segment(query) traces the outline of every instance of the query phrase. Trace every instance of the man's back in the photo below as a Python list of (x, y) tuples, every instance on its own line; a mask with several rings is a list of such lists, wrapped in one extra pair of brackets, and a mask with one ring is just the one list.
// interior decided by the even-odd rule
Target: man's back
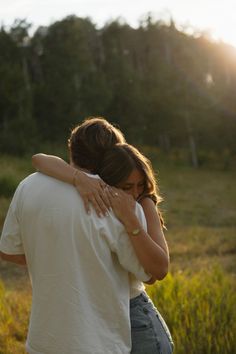
[[(33, 292), (31, 317), (27, 342), (27, 349), (30, 354), (78, 354), (107, 354), (124, 354), (130, 352), (129, 301), (129, 287), (128, 272), (121, 266), (120, 261), (126, 267), (126, 259), (130, 257), (129, 250), (123, 262), (119, 244), (128, 240), (124, 234), (123, 227), (112, 214), (105, 218), (99, 219), (93, 211), (90, 215), (86, 214), (81, 198), (73, 187), (49, 177), (36, 173), (25, 179), (19, 187), (13, 200), (10, 211), (14, 216), (16, 225), (10, 226), (6, 223), (5, 230), (14, 230), (16, 239), (15, 243), (20, 252), (22, 242), (32, 283)], [(134, 263), (129, 270), (135, 270), (137, 275), (146, 276), (136, 260), (132, 261), (133, 253), (132, 251), (130, 262)]]

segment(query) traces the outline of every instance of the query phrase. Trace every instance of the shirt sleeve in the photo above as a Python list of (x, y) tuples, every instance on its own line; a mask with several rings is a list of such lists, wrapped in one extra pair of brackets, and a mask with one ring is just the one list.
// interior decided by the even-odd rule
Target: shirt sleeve
[(17, 213), (17, 207), (19, 195), (19, 186), (14, 195), (9, 208), (3, 227), (2, 233), (0, 241), (0, 250), (4, 253), (11, 255), (24, 254), (24, 249), (22, 243), (20, 228), (20, 226)]
[[(113, 252), (117, 254), (120, 264), (129, 272), (133, 274), (137, 279), (144, 282), (148, 281), (151, 277), (151, 275), (146, 273), (144, 269), (140, 263), (136, 255), (131, 242), (127, 233), (123, 225), (116, 219), (116, 224), (117, 226), (115, 231), (109, 239), (110, 246)], [(136, 214), (142, 226), (145, 231), (147, 230), (147, 226), (145, 216), (142, 207), (138, 204), (136, 204)], [(114, 230), (114, 225), (113, 228)]]

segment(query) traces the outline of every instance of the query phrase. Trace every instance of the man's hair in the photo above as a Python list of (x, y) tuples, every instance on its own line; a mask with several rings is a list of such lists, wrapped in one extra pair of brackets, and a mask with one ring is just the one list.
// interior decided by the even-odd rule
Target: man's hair
[(110, 123), (105, 119), (101, 117), (90, 117), (86, 119), (81, 124), (77, 126), (72, 130), (71, 135), (68, 141), (68, 145), (70, 156), (71, 161), (75, 166), (89, 170), (92, 173), (97, 173), (98, 171), (99, 162), (102, 158), (105, 151), (109, 149), (118, 143), (125, 143), (125, 139), (121, 131)]

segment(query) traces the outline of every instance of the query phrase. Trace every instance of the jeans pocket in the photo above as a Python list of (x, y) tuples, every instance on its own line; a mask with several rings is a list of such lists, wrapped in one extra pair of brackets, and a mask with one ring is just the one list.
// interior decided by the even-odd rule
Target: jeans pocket
[(137, 306), (131, 310), (130, 315), (131, 326), (132, 330), (139, 331), (139, 330), (141, 331), (149, 328), (152, 327), (152, 323), (145, 309), (145, 308)]

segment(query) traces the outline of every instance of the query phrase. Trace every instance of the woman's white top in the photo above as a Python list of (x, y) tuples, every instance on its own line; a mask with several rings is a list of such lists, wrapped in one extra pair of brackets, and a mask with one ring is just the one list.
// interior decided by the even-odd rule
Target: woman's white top
[(139, 295), (144, 291), (145, 291), (145, 288), (144, 283), (137, 279), (134, 275), (130, 273), (129, 277), (130, 279), (130, 299), (131, 299), (138, 296)]

